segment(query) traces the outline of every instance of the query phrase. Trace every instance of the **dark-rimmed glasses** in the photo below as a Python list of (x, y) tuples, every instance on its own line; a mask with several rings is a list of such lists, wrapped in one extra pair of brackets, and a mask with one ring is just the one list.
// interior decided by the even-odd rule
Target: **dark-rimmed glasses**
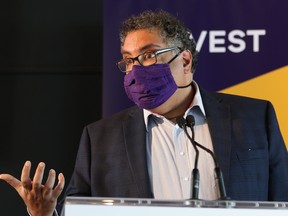
[(170, 48), (166, 48), (158, 50), (153, 52), (149, 51), (143, 53), (133, 58), (126, 58), (122, 59), (116, 63), (117, 66), (120, 71), (126, 73), (131, 71), (135, 61), (136, 61), (142, 66), (149, 66), (157, 63), (157, 56), (160, 54), (170, 51), (174, 50), (179, 49), (179, 52), (171, 59), (167, 62), (168, 64), (170, 63), (179, 56), (179, 55), (183, 50), (179, 47), (172, 47)]

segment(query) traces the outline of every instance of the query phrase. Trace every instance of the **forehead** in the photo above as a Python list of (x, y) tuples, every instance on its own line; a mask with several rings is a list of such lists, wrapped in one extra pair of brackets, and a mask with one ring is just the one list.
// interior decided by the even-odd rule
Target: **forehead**
[(159, 30), (155, 29), (139, 29), (141, 30), (137, 30), (129, 32), (125, 38), (123, 43), (121, 47), (121, 53), (129, 53), (133, 54), (134, 53), (138, 53), (141, 51), (145, 51), (145, 49), (148, 49), (152, 47), (157, 47), (161, 48), (166, 46), (166, 43), (164, 39), (161, 35)]

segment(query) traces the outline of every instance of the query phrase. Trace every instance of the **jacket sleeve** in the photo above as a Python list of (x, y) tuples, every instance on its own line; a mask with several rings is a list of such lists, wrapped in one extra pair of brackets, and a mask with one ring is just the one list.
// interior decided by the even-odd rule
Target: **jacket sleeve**
[(65, 198), (65, 197), (70, 196), (91, 196), (90, 170), (91, 164), (90, 166), (91, 150), (90, 139), (87, 127), (85, 127), (82, 134), (76, 159), (76, 161), (73, 173), (70, 181), (65, 192), (63, 199), (58, 203), (57, 207), (57, 211), (60, 213), (62, 210), (64, 204)]
[(269, 149), (269, 200), (272, 201), (276, 200), (279, 201), (288, 201), (288, 155), (286, 147), (282, 136), (280, 130), (273, 105), (269, 101), (267, 108), (267, 125)]

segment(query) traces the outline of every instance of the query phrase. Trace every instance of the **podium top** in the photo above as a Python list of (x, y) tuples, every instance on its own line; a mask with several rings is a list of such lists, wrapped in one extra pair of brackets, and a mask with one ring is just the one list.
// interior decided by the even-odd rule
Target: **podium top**
[(188, 207), (211, 208), (223, 208), (260, 209), (284, 209), (288, 210), (288, 202), (281, 202), (247, 201), (225, 200), (160, 200), (150, 199), (128, 198), (116, 198), (94, 197), (66, 197), (65, 201), (65, 205), (101, 205), (108, 206), (106, 205), (115, 206), (150, 206), (169, 207), (167, 206), (174, 207)]

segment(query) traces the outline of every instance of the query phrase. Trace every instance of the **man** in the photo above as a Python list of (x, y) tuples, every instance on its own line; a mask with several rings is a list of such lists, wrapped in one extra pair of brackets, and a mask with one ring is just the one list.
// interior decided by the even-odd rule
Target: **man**
[[(191, 186), (191, 172), (197, 165), (200, 175), (199, 198), (212, 200), (220, 198), (219, 188), (213, 173), (215, 165), (210, 154), (201, 148), (192, 145), (189, 138), (194, 137), (192, 130), (186, 133), (176, 122), (179, 116), (187, 117), (193, 115), (195, 119), (195, 140), (215, 155), (223, 172), (228, 196), (236, 200), (288, 201), (288, 162), (287, 151), (281, 135), (272, 104), (266, 101), (224, 94), (207, 92), (199, 87), (193, 79), (197, 60), (196, 46), (191, 33), (181, 22), (167, 12), (161, 11), (147, 11), (124, 21), (120, 32), (122, 60), (117, 63), (118, 68), (125, 74), (124, 85), (127, 96), (137, 105), (108, 118), (89, 125), (84, 129), (80, 144), (74, 172), (65, 196), (129, 197), (138, 198), (173, 199), (188, 199), (192, 197)], [(47, 182), (41, 185), (45, 164), (39, 163), (33, 181), (29, 180), (31, 163), (27, 161), (22, 170), (21, 182), (9, 174), (2, 174), (0, 178), (11, 184), (20, 194), (32, 215), (52, 215), (58, 198), (64, 186), (64, 176), (59, 174), (57, 187), (53, 188), (55, 180), (55, 170), (50, 170)]]

